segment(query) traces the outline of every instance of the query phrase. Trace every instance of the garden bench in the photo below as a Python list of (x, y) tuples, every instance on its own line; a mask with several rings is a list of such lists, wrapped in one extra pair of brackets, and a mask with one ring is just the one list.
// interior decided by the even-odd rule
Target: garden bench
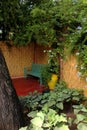
[(42, 71), (45, 66), (47, 65), (43, 64), (37, 64), (33, 63), (31, 69), (28, 69), (31, 67), (24, 67), (24, 77), (27, 78), (30, 74), (30, 76), (34, 76), (40, 79), (40, 84), (42, 84)]

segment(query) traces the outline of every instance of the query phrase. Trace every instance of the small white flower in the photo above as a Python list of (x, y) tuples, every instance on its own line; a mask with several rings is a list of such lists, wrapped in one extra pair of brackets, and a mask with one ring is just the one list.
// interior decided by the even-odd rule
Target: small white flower
[(53, 55), (48, 56), (52, 58), (53, 58)]
[(77, 66), (79, 65), (75, 65), (75, 68), (79, 67)]
[(76, 55), (77, 57), (79, 54), (79, 52), (77, 52)]
[(78, 26), (77, 29), (80, 30), (83, 28), (80, 26)]
[(87, 83), (87, 76), (85, 79)]
[(2, 34), (2, 30), (0, 28), (0, 34)]
[(81, 70), (84, 69), (83, 65), (82, 67), (81, 65)]
[(81, 72), (77, 72), (77, 76), (80, 77), (81, 76)]
[(50, 62), (50, 60), (48, 60), (48, 65)]
[(52, 52), (50, 49), (49, 52)]
[(42, 51), (45, 53), (46, 53), (46, 50)]

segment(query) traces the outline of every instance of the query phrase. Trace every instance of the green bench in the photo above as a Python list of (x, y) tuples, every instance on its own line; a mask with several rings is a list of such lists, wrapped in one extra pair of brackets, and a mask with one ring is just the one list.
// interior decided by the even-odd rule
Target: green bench
[(30, 74), (30, 76), (34, 76), (38, 78), (39, 78), (40, 82), (41, 85), (42, 83), (42, 72), (43, 68), (47, 65), (43, 64), (37, 64), (33, 63), (30, 71), (29, 67), (24, 67), (24, 77), (27, 78)]

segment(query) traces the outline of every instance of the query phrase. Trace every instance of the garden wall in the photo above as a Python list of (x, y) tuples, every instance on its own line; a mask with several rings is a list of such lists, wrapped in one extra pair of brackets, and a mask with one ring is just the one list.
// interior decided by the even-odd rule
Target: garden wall
[(72, 88), (75, 88), (84, 90), (84, 93), (87, 97), (87, 82), (83, 79), (80, 78), (78, 74), (78, 72), (76, 68), (77, 62), (76, 61), (76, 57), (74, 56), (69, 56), (69, 58), (65, 61), (61, 60), (60, 62), (61, 66), (60, 64), (61, 68), (60, 66), (61, 70), (60, 72), (61, 74), (60, 78), (67, 82), (68, 86)]
[[(26, 47), (13, 47), (9, 48), (5, 43), (1, 42), (0, 43), (0, 47), (2, 50), (8, 67), (10, 74), (12, 78), (16, 78), (19, 77), (24, 76), (24, 67), (27, 66), (31, 66), (32, 64), (32, 62), (40, 63), (44, 64), (47, 63), (47, 57), (46, 53), (43, 52), (43, 51), (48, 48), (42, 46), (33, 44), (33, 43), (29, 45)], [(60, 78), (67, 82), (68, 86), (72, 88), (82, 89), (84, 90), (84, 94), (87, 96), (87, 82), (83, 79), (82, 79), (78, 76), (78, 72), (76, 68), (76, 60), (75, 56), (70, 56), (66, 61), (60, 60)]]
[(36, 44), (36, 47), (33, 43), (27, 46), (23, 47), (18, 47), (12, 46), (14, 47), (8, 47), (4, 42), (0, 42), (0, 48), (1, 48), (5, 58), (9, 71), (10, 74), (12, 78), (16, 78), (19, 77), (24, 76), (24, 67), (27, 66), (31, 66), (33, 62), (40, 63), (45, 63), (47, 62), (47, 58), (46, 53), (45, 55), (43, 51), (45, 48), (38, 45), (38, 47)]

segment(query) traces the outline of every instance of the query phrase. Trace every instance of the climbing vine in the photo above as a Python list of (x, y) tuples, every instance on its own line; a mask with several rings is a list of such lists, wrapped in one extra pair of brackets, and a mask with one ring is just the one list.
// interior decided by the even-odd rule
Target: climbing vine
[[(13, 6), (15, 3), (14, 10), (13, 15), (11, 14), (10, 16), (10, 13), (9, 8), (10, 10), (12, 9), (10, 5), (9, 6), (9, 1), (5, 2), (5, 4), (4, 4), (3, 0), (1, 3), (2, 7), (6, 4), (8, 11), (8, 13), (6, 13), (5, 8), (0, 9), (0, 19), (5, 21), (5, 28), (9, 27), (8, 31), (12, 33), (9, 34), (12, 34), (11, 37), (8, 37), (9, 40), (13, 40), (15, 45), (21, 45), (19, 46), (27, 45), (32, 42), (35, 42), (39, 44), (46, 45), (58, 50), (58, 53), (63, 57), (67, 54), (66, 52), (70, 53), (70, 54), (74, 53), (75, 54), (76, 52), (77, 62), (78, 60), (77, 67), (78, 71), (81, 77), (85, 77), (85, 78), (87, 82), (87, 4), (86, 0), (45, 0), (39, 1), (34, 3), (34, 0), (29, 1), (31, 2), (25, 0), (21, 1), (19, 0), (15, 0)], [(2, 13), (3, 11), (3, 15), (1, 15)]]

